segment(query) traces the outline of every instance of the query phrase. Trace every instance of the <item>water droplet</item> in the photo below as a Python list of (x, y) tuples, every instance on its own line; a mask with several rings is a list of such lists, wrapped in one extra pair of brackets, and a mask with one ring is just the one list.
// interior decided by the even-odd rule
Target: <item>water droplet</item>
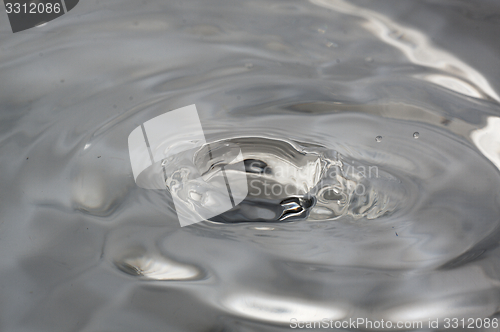
[(381, 142), (382, 138), (382, 136), (378, 136), (375, 138), (376, 142)]
[(419, 132), (415, 132), (414, 134), (413, 132), (413, 138), (418, 139), (419, 137)]

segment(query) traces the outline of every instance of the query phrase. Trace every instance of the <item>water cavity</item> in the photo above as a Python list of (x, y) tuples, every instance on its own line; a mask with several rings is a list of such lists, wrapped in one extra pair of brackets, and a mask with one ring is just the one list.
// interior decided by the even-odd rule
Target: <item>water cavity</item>
[[(1, 155), (0, 244), (3, 254), (0, 263), (0, 330), (5, 331), (289, 331), (291, 319), (306, 321), (365, 319), (395, 322), (422, 321), (429, 332), (428, 319), (500, 318), (500, 247), (500, 138), (498, 5), (489, 0), (473, 3), (316, 0), (304, 1), (120, 1), (80, 2), (71, 12), (43, 26), (14, 34), (0, 18), (0, 151)], [(159, 183), (155, 190), (138, 187), (131, 168), (127, 137), (134, 129), (165, 112), (196, 103), (206, 143), (166, 158), (148, 173)], [(244, 188), (249, 191), (240, 203), (203, 221), (181, 228), (177, 214), (182, 210), (202, 216), (219, 207), (219, 190), (237, 191)], [(234, 175), (235, 183), (224, 182)], [(365, 324), (355, 329), (370, 330)]]

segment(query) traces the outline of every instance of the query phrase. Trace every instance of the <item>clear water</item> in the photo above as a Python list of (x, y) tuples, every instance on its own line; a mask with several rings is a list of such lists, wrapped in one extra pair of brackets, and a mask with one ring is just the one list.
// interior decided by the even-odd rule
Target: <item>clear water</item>
[[(0, 13), (0, 198), (0, 331), (288, 331), (291, 317), (303, 321), (364, 319), (392, 321), (423, 321), (425, 331), (429, 320), (452, 318), (499, 317), (500, 301), (500, 118), (500, 69), (498, 36), (500, 8), (495, 1), (352, 1), (328, 0), (294, 1), (82, 1), (70, 13), (42, 27), (12, 34), (4, 14)], [(189, 202), (195, 198), (173, 190), (144, 190), (134, 184), (127, 147), (127, 135), (140, 124), (163, 112), (196, 103), (208, 142), (216, 147), (231, 142), (242, 148), (250, 191), (247, 199), (234, 209), (212, 219), (181, 228), (175, 213), (172, 194)], [(200, 149), (193, 163), (201, 168), (210, 169)], [(179, 168), (180, 161), (170, 164), (171, 175)]]

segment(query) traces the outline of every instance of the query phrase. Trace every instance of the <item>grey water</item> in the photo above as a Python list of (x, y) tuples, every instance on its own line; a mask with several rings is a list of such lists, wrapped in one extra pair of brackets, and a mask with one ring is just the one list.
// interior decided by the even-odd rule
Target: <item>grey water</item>
[[(375, 328), (365, 324), (336, 328), (340, 330), (388, 330), (403, 331), (466, 330), (472, 318), (474, 330), (497, 331), (500, 314), (500, 46), (500, 5), (497, 1), (293, 0), (207, 0), (163, 1), (100, 0), (80, 2), (71, 12), (42, 26), (13, 34), (2, 9), (0, 18), (0, 331), (165, 332), (289, 331), (293, 322), (347, 321), (361, 319), (394, 323), (391, 328)], [(131, 130), (157, 115), (195, 103), (208, 144), (188, 155), (166, 162), (165, 190), (142, 189), (134, 181), (127, 142)], [(213, 161), (206, 153), (224, 152), (229, 143), (241, 149), (249, 195), (231, 210), (187, 227), (180, 227), (173, 197), (195, 210), (204, 208), (209, 200), (206, 188), (191, 186), (185, 168), (209, 173), (225, 164), (224, 158)], [(399, 322), (422, 322), (422, 326), (395, 326)], [(451, 327), (446, 320), (465, 321), (465, 326)]]

